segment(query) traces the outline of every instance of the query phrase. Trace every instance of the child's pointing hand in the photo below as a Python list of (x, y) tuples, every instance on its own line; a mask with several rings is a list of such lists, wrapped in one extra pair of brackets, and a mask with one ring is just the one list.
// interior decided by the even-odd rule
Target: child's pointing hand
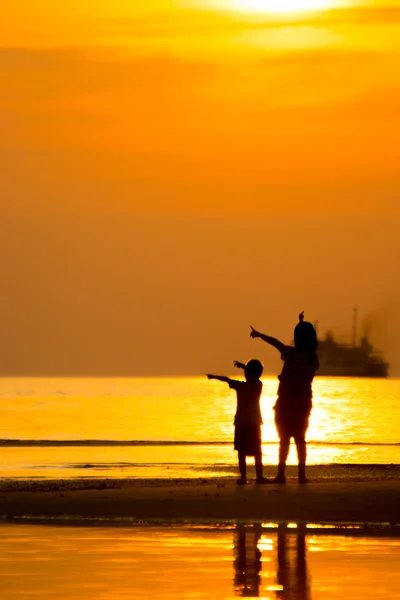
[(243, 369), (245, 368), (245, 365), (239, 361), (234, 361), (234, 365), (236, 368)]

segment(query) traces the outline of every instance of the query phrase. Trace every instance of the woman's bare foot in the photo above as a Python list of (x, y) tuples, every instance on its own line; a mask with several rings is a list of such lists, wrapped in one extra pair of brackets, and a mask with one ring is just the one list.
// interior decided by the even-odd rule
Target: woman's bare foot
[(247, 484), (247, 480), (245, 479), (244, 479), (241, 478), (237, 480), (237, 485), (245, 485)]
[(300, 463), (298, 470), (298, 481), (299, 483), (304, 484), (308, 482), (307, 478), (306, 477), (306, 470), (305, 465), (301, 464)]
[(284, 484), (286, 483), (286, 479), (284, 475), (277, 475), (272, 481), (272, 483), (280, 484)]

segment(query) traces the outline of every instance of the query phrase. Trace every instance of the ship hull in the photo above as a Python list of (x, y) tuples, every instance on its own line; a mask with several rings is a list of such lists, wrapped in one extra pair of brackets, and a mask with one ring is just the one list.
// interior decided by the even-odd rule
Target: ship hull
[(372, 365), (357, 365), (352, 368), (345, 368), (340, 365), (325, 365), (321, 364), (316, 376), (326, 376), (349, 377), (383, 378), (388, 378), (388, 365), (384, 364)]
[(319, 359), (319, 370), (317, 374), (321, 376), (384, 378), (388, 377), (389, 365), (385, 360), (383, 354), (375, 349), (369, 341), (367, 335), (363, 335), (357, 344), (356, 325), (357, 310), (354, 310), (353, 340), (353, 344), (337, 343), (334, 339), (332, 333), (328, 332), (325, 339), (319, 341), (318, 349)]

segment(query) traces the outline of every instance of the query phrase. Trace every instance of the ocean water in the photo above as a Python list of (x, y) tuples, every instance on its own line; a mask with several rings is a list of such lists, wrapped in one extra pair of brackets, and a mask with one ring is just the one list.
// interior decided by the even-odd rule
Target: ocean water
[[(236, 454), (232, 447), (235, 394), (224, 384), (201, 377), (181, 378), (4, 378), (0, 380), (0, 470), (3, 477), (161, 477), (187, 477), (231, 475), (236, 472)], [(400, 379), (315, 378), (314, 387), (314, 405), (308, 435), (309, 448), (308, 464), (383, 464), (400, 463)], [(263, 429), (263, 459), (265, 464), (277, 464), (278, 448), (272, 408), (276, 399), (277, 377), (265, 377), (262, 397)], [(295, 448), (291, 448), (289, 463), (296, 464)]]
[(103, 527), (87, 527), (24, 525), (0, 525), (0, 578), (3, 600), (36, 599), (111, 600), (161, 598), (168, 600), (183, 598), (231, 599), (241, 597), (257, 597), (266, 600), (334, 600), (353, 599), (357, 600), (400, 599), (398, 568), (400, 561), (400, 538), (379, 533), (375, 534), (366, 530), (347, 530), (310, 525), (239, 524), (225, 527), (176, 527), (168, 526)]

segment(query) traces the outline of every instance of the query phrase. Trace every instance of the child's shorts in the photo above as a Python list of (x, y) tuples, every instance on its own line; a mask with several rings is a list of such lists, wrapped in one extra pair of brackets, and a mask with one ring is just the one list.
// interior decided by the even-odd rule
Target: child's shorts
[(235, 426), (234, 445), (234, 449), (238, 451), (238, 452), (247, 456), (255, 456), (261, 453), (261, 426)]

